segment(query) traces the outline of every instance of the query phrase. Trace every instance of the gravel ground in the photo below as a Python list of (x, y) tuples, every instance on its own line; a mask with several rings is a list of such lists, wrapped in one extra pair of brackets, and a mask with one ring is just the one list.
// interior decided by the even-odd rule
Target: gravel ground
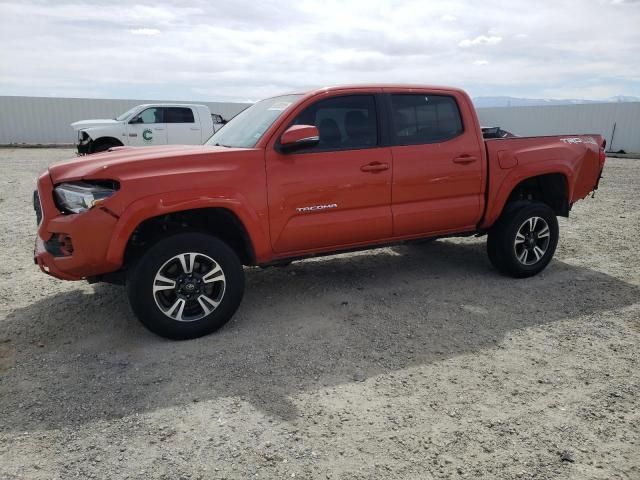
[(256, 478), (429, 479), (433, 478), (640, 479), (640, 255), (637, 248), (640, 223), (640, 160), (608, 159), (605, 178), (595, 198), (577, 203), (570, 220), (561, 219), (561, 240), (555, 259), (543, 273), (533, 279), (515, 280), (499, 276), (489, 267), (483, 239), (444, 240), (421, 246), (405, 246), (293, 263), (289, 268), (247, 269), (247, 294), (234, 320), (218, 333), (194, 341), (171, 342), (150, 334), (132, 317), (122, 287), (57, 281), (41, 274), (31, 261), (35, 222), (30, 200), (35, 177), (50, 162), (74, 155), (70, 149), (0, 149), (0, 217), (2, 260), (0, 267), (0, 478), (72, 479), (76, 478), (189, 479)]

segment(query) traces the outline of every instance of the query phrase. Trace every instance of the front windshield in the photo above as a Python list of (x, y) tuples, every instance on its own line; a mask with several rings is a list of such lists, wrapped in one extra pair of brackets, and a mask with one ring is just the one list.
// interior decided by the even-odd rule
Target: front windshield
[(119, 116), (114, 119), (118, 121), (122, 121), (124, 120), (134, 112), (138, 107), (134, 107)]
[(208, 145), (218, 145), (228, 147), (249, 148), (253, 148), (263, 135), (282, 113), (303, 95), (286, 95), (263, 100), (251, 106), (243, 111), (233, 118), (209, 139), (206, 143)]

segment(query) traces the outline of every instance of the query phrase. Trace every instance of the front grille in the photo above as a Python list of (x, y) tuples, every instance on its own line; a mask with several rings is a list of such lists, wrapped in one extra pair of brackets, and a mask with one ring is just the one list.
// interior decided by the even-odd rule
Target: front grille
[(35, 190), (33, 194), (33, 204), (36, 215), (37, 223), (38, 227), (41, 224), (43, 216), (42, 210), (42, 206), (40, 201), (39, 194), (37, 190)]

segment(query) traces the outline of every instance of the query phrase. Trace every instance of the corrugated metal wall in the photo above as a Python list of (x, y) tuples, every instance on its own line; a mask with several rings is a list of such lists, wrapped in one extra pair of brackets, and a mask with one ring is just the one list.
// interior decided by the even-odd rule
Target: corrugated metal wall
[(19, 144), (67, 144), (74, 143), (77, 137), (70, 124), (79, 120), (106, 118), (114, 118), (136, 105), (148, 103), (195, 103), (208, 105), (213, 113), (218, 113), (228, 120), (249, 104), (235, 103), (205, 102), (181, 102), (150, 100), (120, 100), (36, 97), (0, 96), (0, 145)]
[[(607, 150), (615, 152), (621, 150), (631, 153), (640, 153), (640, 102), (630, 102), (628, 103), (614, 103), (544, 106), (514, 107), (486, 108), (477, 109), (482, 126), (499, 126), (516, 134), (525, 136), (588, 133), (601, 134), (607, 139)], [(615, 123), (615, 133), (612, 141), (612, 134)]]
[[(600, 133), (607, 139), (608, 147), (611, 151), (623, 150), (640, 154), (640, 102), (628, 103), (618, 103), (546, 106), (486, 108), (478, 109), (481, 125), (500, 126), (519, 135), (543, 135), (585, 133)], [(143, 100), (117, 100), (0, 96), (0, 145), (17, 144), (66, 144), (75, 142), (76, 136), (69, 124), (78, 120), (97, 118), (113, 118), (134, 106), (145, 103), (171, 103), (171, 101)], [(208, 105), (212, 112), (229, 119), (248, 105), (239, 103), (194, 102)], [(613, 143), (611, 139), (614, 123), (616, 127)]]

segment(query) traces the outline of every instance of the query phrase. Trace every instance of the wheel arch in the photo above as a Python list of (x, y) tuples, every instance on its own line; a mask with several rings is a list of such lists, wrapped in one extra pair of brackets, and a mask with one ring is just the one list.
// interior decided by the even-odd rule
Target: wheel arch
[(513, 182), (511, 188), (502, 188), (497, 194), (493, 204), (490, 208), (481, 227), (488, 228), (511, 206), (517, 203), (530, 201), (537, 201), (547, 204), (559, 216), (568, 217), (571, 206), (571, 184), (567, 172), (561, 171), (551, 171), (540, 174), (528, 176), (524, 178), (520, 178)]
[(568, 179), (565, 174), (559, 172), (555, 172), (529, 177), (524, 179), (514, 186), (509, 195), (506, 204), (522, 200), (538, 201), (547, 204), (558, 216), (568, 217), (570, 207), (569, 200), (569, 186)]
[(124, 146), (124, 144), (118, 139), (114, 137), (108, 136), (102, 136), (95, 139), (92, 138), (90, 141), (90, 149), (91, 153), (95, 152), (95, 149), (102, 145), (107, 144), (115, 144), (115, 146)]
[[(118, 221), (112, 233), (106, 256), (107, 262), (124, 267), (125, 252), (129, 261), (131, 252), (130, 245), (133, 237), (142, 225), (147, 231), (150, 225), (154, 225), (152, 232), (163, 233), (189, 230), (215, 234), (231, 242), (230, 232), (232, 232), (233, 242), (239, 249), (239, 255), (244, 264), (253, 265), (270, 257), (271, 253), (267, 227), (263, 225), (262, 218), (257, 212), (251, 209), (244, 198), (215, 198), (208, 196), (208, 192), (198, 191), (178, 191), (161, 195), (155, 195), (141, 199), (131, 204), (122, 213), (117, 212)], [(160, 224), (164, 225), (160, 232), (157, 228)], [(229, 231), (223, 231), (220, 225), (226, 227)]]
[(255, 253), (251, 239), (248, 232), (240, 218), (230, 209), (222, 207), (201, 207), (164, 213), (146, 218), (137, 224), (127, 239), (123, 254), (123, 266), (131, 265), (142, 254), (159, 240), (173, 234), (192, 231), (210, 234), (220, 239), (229, 245), (236, 253), (244, 265), (254, 265), (256, 261)]

